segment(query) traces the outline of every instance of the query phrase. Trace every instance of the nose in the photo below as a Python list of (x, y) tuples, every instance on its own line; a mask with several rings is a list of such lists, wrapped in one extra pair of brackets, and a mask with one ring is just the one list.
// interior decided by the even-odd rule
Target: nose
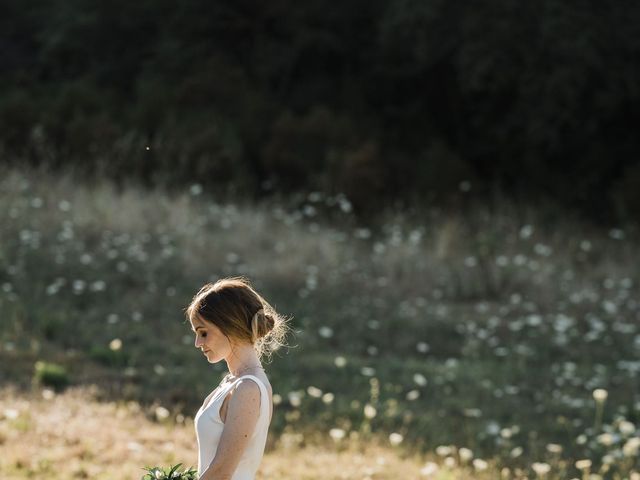
[(195, 341), (194, 344), (195, 348), (200, 348), (201, 343), (202, 345), (202, 340), (199, 335), (196, 335)]

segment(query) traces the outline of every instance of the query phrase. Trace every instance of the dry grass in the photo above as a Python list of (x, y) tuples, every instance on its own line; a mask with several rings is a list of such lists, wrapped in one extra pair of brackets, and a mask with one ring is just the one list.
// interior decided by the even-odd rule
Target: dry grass
[(141, 467), (147, 464), (178, 462), (193, 463), (193, 436), (186, 426), (174, 428), (151, 421), (146, 418), (136, 403), (99, 403), (94, 400), (91, 389), (69, 389), (62, 395), (54, 395), (48, 390), (43, 391), (44, 395), (17, 395), (11, 391), (5, 391), (0, 399), (0, 406), (2, 453), (0, 470), (4, 479), (30, 478), (96, 478), (137, 478), (137, 473), (143, 474)]
[[(188, 418), (181, 423), (164, 423), (148, 418), (137, 403), (100, 403), (95, 398), (95, 389), (84, 387), (70, 389), (60, 395), (48, 390), (36, 390), (27, 394), (20, 394), (11, 388), (0, 392), (0, 478), (7, 480), (34, 478), (45, 478), (49, 480), (82, 478), (101, 479), (127, 478), (136, 479), (142, 476), (141, 466), (150, 465), (182, 463), (186, 466), (197, 464), (196, 444), (192, 421)], [(258, 479), (369, 479), (426, 478), (419, 473), (425, 462), (417, 458), (402, 459), (390, 448), (372, 444), (367, 446), (354, 444), (326, 445), (300, 448), (278, 441), (275, 447), (267, 451), (258, 475)], [(436, 478), (454, 478), (442, 470)]]

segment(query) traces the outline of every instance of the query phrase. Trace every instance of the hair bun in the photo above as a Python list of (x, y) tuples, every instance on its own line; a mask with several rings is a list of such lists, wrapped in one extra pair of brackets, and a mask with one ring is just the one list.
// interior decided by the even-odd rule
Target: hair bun
[(275, 321), (272, 315), (266, 314), (264, 316), (265, 320), (265, 324), (266, 330), (267, 333), (271, 331), (274, 327), (275, 325)]
[(254, 315), (252, 319), (252, 330), (256, 338), (261, 338), (267, 335), (275, 326), (275, 322), (274, 318), (271, 314), (267, 314), (263, 308), (260, 308)]

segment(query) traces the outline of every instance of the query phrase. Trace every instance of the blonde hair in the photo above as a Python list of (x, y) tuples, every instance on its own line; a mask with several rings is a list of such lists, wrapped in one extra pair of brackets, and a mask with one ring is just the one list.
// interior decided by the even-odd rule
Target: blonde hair
[(196, 318), (212, 323), (218, 327), (227, 338), (233, 338), (251, 343), (255, 348), (259, 358), (266, 354), (269, 358), (272, 353), (285, 345), (284, 340), (290, 328), (287, 323), (289, 319), (280, 315), (263, 297), (254, 290), (248, 279), (242, 276), (222, 278), (214, 283), (207, 283), (198, 291), (185, 311), (188, 320), (192, 321)]

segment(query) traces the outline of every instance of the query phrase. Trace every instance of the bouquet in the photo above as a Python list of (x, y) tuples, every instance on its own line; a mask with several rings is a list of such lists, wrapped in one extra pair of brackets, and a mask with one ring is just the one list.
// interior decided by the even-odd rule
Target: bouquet
[(192, 468), (182, 471), (182, 472), (177, 469), (183, 464), (178, 464), (167, 469), (160, 467), (146, 467), (144, 468), (148, 473), (143, 476), (141, 480), (197, 480), (197, 471)]

